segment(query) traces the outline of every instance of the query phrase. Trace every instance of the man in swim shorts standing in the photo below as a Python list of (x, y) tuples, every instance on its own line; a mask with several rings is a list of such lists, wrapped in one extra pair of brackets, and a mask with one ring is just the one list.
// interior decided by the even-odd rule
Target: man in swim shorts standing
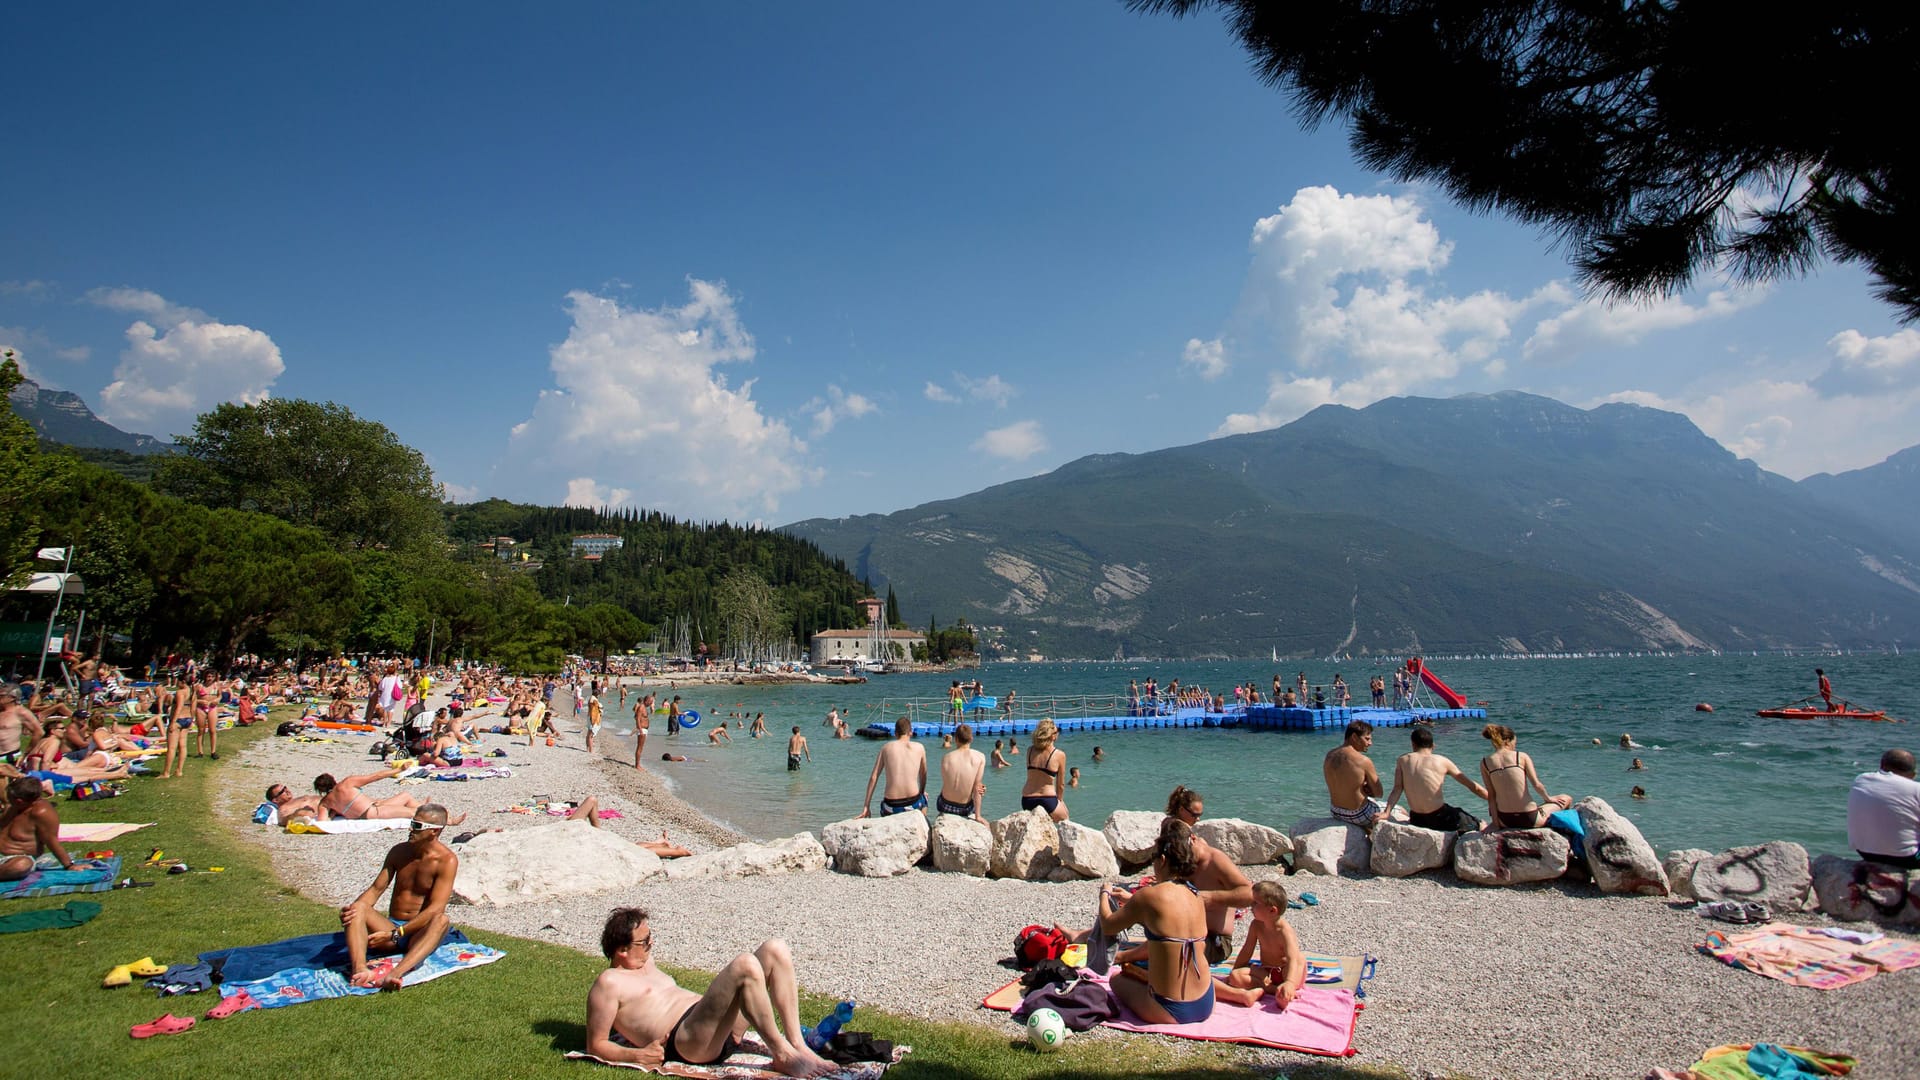
[[(445, 910), (457, 875), (458, 856), (438, 838), (449, 819), (444, 807), (429, 802), (413, 813), (408, 840), (391, 847), (372, 885), (340, 911), (350, 960), (350, 982), (355, 986), (394, 991), (401, 988), (403, 976), (417, 967), (437, 948), (451, 925)], [(380, 913), (377, 905), (389, 886), (394, 890), (388, 916)], [(400, 957), (369, 966), (369, 953)]]
[(654, 696), (649, 694), (640, 698), (636, 703), (634, 711), (635, 733), (636, 744), (634, 755), (634, 767), (640, 770), (645, 743), (647, 739), (654, 702)]
[(1372, 743), (1372, 724), (1355, 719), (1346, 726), (1342, 745), (1329, 752), (1323, 760), (1323, 774), (1329, 792), (1332, 816), (1345, 823), (1370, 830), (1386, 809), (1380, 799), (1383, 788), (1374, 765), (1366, 753)]
[(883, 796), (882, 817), (926, 808), (925, 791), (928, 771), (924, 747), (912, 740), (912, 721), (904, 716), (895, 721), (895, 738), (881, 747), (870, 776), (862, 811), (857, 818), (870, 817), (872, 797), (882, 771), (887, 775)]
[(1385, 804), (1387, 813), (1391, 812), (1404, 791), (1410, 814), (1408, 823), (1414, 826), (1440, 832), (1463, 832), (1478, 829), (1481, 823), (1472, 815), (1445, 802), (1443, 792), (1445, 780), (1453, 778), (1483, 799), (1487, 798), (1486, 789), (1460, 771), (1450, 759), (1434, 752), (1434, 740), (1431, 727), (1417, 724), (1411, 731), (1412, 752), (1401, 756), (1396, 762), (1395, 782)]
[(603, 927), (601, 946), (610, 966), (597, 977), (588, 995), (586, 1051), (606, 1061), (654, 1068), (669, 1062), (703, 1066), (722, 1061), (738, 1048), (739, 1038), (750, 1028), (759, 1034), (771, 1053), (773, 1069), (790, 1077), (817, 1077), (834, 1071), (834, 1066), (814, 1054), (801, 1040), (796, 978), (790, 949), (783, 940), (768, 940), (751, 953), (738, 955), (718, 972), (702, 995), (683, 988), (654, 964), (654, 932), (643, 908), (616, 908)]
[(793, 725), (791, 731), (787, 755), (787, 767), (789, 771), (799, 771), (803, 755), (807, 762), (811, 762), (810, 751), (805, 737), (800, 732), (799, 725)]

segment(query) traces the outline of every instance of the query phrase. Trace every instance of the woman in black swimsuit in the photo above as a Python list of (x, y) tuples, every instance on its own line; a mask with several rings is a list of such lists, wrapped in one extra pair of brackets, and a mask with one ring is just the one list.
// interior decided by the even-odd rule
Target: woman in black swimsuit
[[(1482, 759), (1480, 766), (1483, 784), (1488, 792), (1489, 804), (1495, 823), (1502, 829), (1527, 829), (1540, 827), (1554, 811), (1568, 809), (1573, 804), (1569, 795), (1549, 795), (1537, 775), (1531, 757), (1517, 750), (1515, 734), (1511, 728), (1501, 724), (1487, 724), (1481, 734), (1493, 743), (1494, 753)], [(1545, 807), (1535, 803), (1529, 796), (1529, 789), (1537, 791)]]
[(1043, 719), (1035, 728), (1029, 753), (1025, 785), (1022, 792), (1021, 805), (1023, 810), (1044, 809), (1055, 822), (1067, 820), (1069, 811), (1061, 798), (1061, 778), (1065, 771), (1066, 755), (1054, 746), (1059, 730), (1051, 720)]

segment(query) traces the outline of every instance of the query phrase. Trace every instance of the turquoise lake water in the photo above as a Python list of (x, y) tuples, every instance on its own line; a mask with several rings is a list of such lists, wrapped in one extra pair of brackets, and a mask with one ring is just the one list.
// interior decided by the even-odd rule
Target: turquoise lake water
[[(1657, 849), (1726, 847), (1777, 839), (1798, 841), (1816, 852), (1845, 852), (1845, 803), (1849, 784), (1890, 746), (1920, 749), (1911, 724), (1760, 719), (1753, 712), (1813, 694), (1815, 666), (1826, 668), (1839, 696), (1912, 720), (1920, 714), (1920, 658), (1877, 655), (1845, 657), (1719, 657), (1437, 661), (1431, 666), (1471, 703), (1485, 702), (1490, 719), (1513, 727), (1550, 792), (1602, 796), (1633, 820)], [(667, 778), (677, 794), (707, 814), (751, 836), (770, 839), (856, 815), (879, 743), (866, 739), (834, 740), (822, 721), (831, 707), (851, 711), (853, 727), (902, 715), (908, 699), (943, 699), (952, 675), (884, 675), (861, 685), (727, 686), (680, 691), (710, 721), (670, 739), (656, 721), (649, 742), (649, 767)], [(1201, 791), (1209, 817), (1239, 817), (1285, 829), (1298, 818), (1326, 813), (1320, 759), (1340, 738), (1338, 730), (1307, 732), (1176, 729), (1067, 733), (1058, 744), (1083, 772), (1082, 787), (1066, 792), (1072, 819), (1098, 828), (1114, 809), (1160, 809), (1175, 783)], [(1022, 702), (1053, 696), (1124, 695), (1128, 680), (1154, 678), (1229, 691), (1237, 681), (1268, 687), (1277, 668), (1267, 663), (1123, 663), (1105, 664), (994, 664), (978, 671), (990, 695), (1016, 689)], [(1489, 745), (1478, 735), (1482, 720), (1438, 722), (1437, 747), (1473, 776)], [(1326, 685), (1339, 670), (1363, 705), (1369, 678), (1391, 667), (1351, 661), (1341, 665), (1282, 663), (1284, 678), (1304, 669), (1311, 684)], [(705, 735), (713, 717), (765, 711), (770, 736), (709, 748)], [(989, 818), (1017, 811), (1025, 756), (1009, 769), (989, 770), (985, 806)], [(1394, 760), (1408, 749), (1407, 729), (1378, 729), (1371, 756), (1390, 787)], [(814, 761), (796, 773), (785, 769), (784, 741), (794, 723), (809, 738)], [(1484, 803), (1458, 787), (1449, 801), (1484, 815)], [(925, 739), (931, 764), (930, 789), (938, 788), (939, 739)], [(695, 760), (670, 765), (657, 759), (669, 747)], [(609, 728), (631, 728), (615, 709), (609, 700)], [(1643, 749), (1619, 749), (1620, 734), (1630, 733)], [(1646, 772), (1627, 771), (1634, 756), (1644, 759)], [(1629, 798), (1636, 783), (1648, 790), (1647, 800)], [(1107, 754), (1102, 764), (1089, 760), (1095, 744)], [(1716, 706), (1711, 715), (1694, 711), (1700, 701)]]

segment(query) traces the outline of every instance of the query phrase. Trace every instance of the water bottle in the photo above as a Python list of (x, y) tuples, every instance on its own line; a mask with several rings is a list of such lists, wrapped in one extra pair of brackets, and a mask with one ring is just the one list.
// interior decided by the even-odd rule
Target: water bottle
[(806, 1032), (805, 1040), (809, 1048), (817, 1052), (824, 1050), (844, 1025), (852, 1019), (854, 1008), (854, 1002), (850, 1000), (843, 1000), (828, 1014), (821, 1020), (818, 1026)]

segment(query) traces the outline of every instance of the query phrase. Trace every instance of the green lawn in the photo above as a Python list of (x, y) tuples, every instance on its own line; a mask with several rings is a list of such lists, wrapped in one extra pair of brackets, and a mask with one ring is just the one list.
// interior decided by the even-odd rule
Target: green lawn
[[(155, 847), (197, 869), (221, 865), (222, 874), (169, 875), (152, 869), (122, 869), (154, 887), (81, 895), (103, 906), (100, 917), (78, 928), (0, 936), (1, 1058), (11, 1075), (203, 1075), (209, 1071), (340, 1078), (610, 1076), (615, 1073), (561, 1058), (563, 1052), (584, 1047), (584, 995), (602, 961), (569, 949), (487, 932), (475, 937), (508, 953), (503, 961), (395, 994), (334, 1000), (199, 1023), (186, 1034), (133, 1041), (127, 1029), (168, 1012), (199, 1017), (217, 1000), (206, 994), (160, 1000), (140, 985), (106, 991), (99, 982), (110, 967), (151, 955), (160, 964), (191, 962), (199, 952), (337, 929), (337, 910), (301, 897), (274, 878), (264, 852), (239, 837), (252, 824), (211, 820), (208, 779), (222, 764), (192, 758), (186, 780), (135, 779), (119, 800), (57, 803), (64, 821), (157, 821), (158, 825), (107, 844), (133, 868)], [(890, 1077), (1124, 1077), (1150, 1075), (1233, 1078), (1249, 1076), (1250, 1056), (1238, 1048), (1198, 1043), (1173, 1046), (1151, 1038), (1077, 1040), (1043, 1058), (1012, 1037), (1012, 1025), (996, 1029), (897, 1018), (863, 1007), (854, 1026), (916, 1048)], [(1296, 1057), (1283, 1070), (1294, 1078), (1382, 1077), (1403, 1075)], [(268, 733), (265, 726), (221, 734), (229, 754)], [(0, 914), (61, 905), (73, 896), (6, 902)], [(826, 998), (808, 997), (802, 1011), (811, 1020), (832, 1004)], [(703, 987), (705, 975), (675, 970), (683, 985)]]

